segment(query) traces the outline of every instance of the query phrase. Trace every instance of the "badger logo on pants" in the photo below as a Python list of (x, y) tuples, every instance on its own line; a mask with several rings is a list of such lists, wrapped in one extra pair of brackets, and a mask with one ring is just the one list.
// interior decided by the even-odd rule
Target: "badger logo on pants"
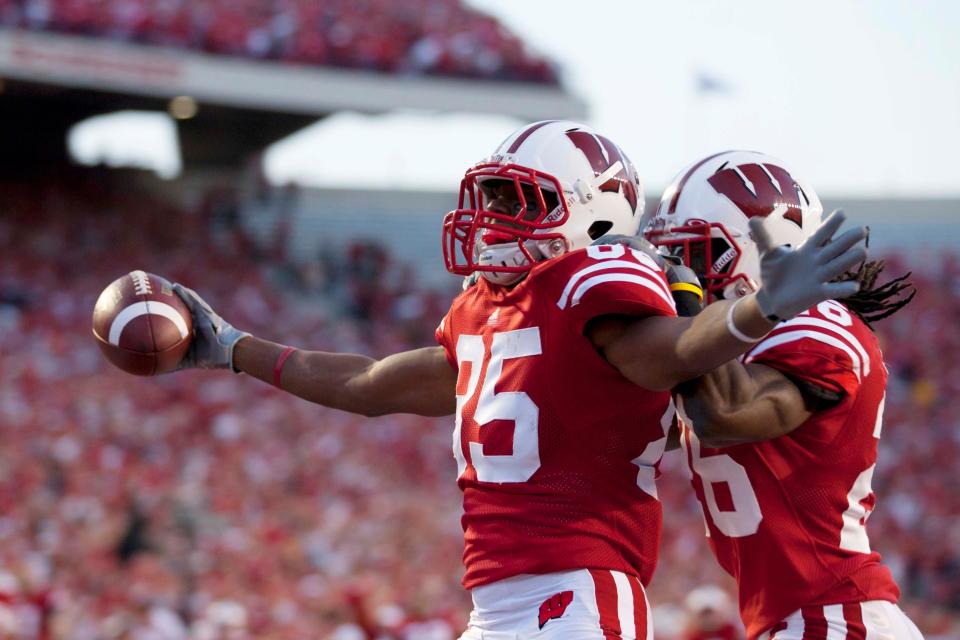
[(552, 596), (542, 603), (539, 609), (539, 627), (541, 630), (549, 620), (560, 618), (571, 603), (573, 599), (573, 591), (563, 591)]

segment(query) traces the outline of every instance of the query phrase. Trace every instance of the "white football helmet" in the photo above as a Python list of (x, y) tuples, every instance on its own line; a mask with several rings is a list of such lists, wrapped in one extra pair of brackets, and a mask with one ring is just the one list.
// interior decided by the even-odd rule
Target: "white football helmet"
[[(477, 272), (495, 284), (510, 284), (521, 279), (533, 264), (591, 244), (596, 238), (609, 233), (635, 235), (638, 231), (644, 205), (643, 191), (634, 166), (617, 145), (584, 125), (568, 121), (543, 121), (528, 125), (510, 135), (491, 156), (468, 170), (462, 180), (458, 208), (446, 215), (443, 225), (443, 249), (447, 270), (459, 276)], [(515, 202), (510, 212), (491, 210), (488, 205), (504, 187), (509, 190)]]
[(767, 218), (766, 228), (776, 244), (799, 246), (821, 225), (823, 207), (810, 185), (797, 179), (785, 163), (768, 155), (749, 151), (729, 151), (710, 156), (695, 163), (680, 173), (666, 189), (655, 214), (644, 222), (644, 234), (651, 242), (677, 258), (681, 258), (698, 276), (710, 302), (719, 299), (736, 299), (758, 289), (760, 284), (760, 262), (758, 249), (749, 232), (748, 219), (759, 216)]

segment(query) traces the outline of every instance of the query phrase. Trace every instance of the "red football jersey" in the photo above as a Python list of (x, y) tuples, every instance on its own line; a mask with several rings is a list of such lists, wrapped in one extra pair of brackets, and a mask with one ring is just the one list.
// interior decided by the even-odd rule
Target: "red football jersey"
[(791, 377), (843, 396), (832, 408), (818, 412), (791, 433), (769, 441), (716, 449), (701, 446), (692, 429), (684, 425), (682, 442), (692, 474), (693, 486), (704, 510), (710, 544), (721, 565), (738, 581), (740, 613), (751, 639), (803, 606), (874, 600), (898, 601), (899, 591), (888, 569), (881, 564), (879, 554), (871, 551), (865, 525), (876, 501), (871, 486), (880, 434), (887, 374), (876, 339), (867, 326), (840, 304), (830, 300), (780, 325), (743, 357), (744, 363), (759, 362)]
[(598, 354), (583, 333), (587, 321), (610, 313), (634, 316), (675, 315), (674, 304), (662, 272), (648, 256), (617, 244), (579, 250), (535, 265), (525, 279), (510, 289), (482, 280), (459, 296), (437, 330), (437, 338), (458, 372), (456, 421), (453, 442), (463, 500), (465, 585), (468, 589), (520, 574), (539, 574), (582, 568), (613, 569), (638, 576), (648, 583), (655, 565), (661, 529), (661, 510), (653, 483), (674, 410), (668, 393), (646, 391), (632, 384)]

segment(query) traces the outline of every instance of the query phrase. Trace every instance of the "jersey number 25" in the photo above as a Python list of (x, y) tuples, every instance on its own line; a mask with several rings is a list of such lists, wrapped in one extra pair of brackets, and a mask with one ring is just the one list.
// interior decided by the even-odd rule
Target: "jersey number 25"
[[(494, 421), (510, 421), (514, 423), (513, 450), (511, 455), (486, 455), (480, 442), (469, 442), (470, 459), (480, 482), (526, 482), (540, 467), (538, 432), (539, 409), (527, 394), (521, 391), (494, 391), (506, 360), (540, 355), (542, 351), (539, 327), (530, 327), (511, 331), (497, 333), (493, 335), (488, 364), (472, 418), (480, 426), (480, 430)], [(467, 467), (461, 437), (465, 405), (474, 395), (480, 380), (486, 353), (482, 337), (478, 335), (460, 335), (456, 346), (457, 359), (462, 375), (465, 367), (469, 366), (469, 376), (464, 389), (458, 380), (455, 430), (453, 436), (453, 451), (458, 467), (458, 477), (463, 474)]]

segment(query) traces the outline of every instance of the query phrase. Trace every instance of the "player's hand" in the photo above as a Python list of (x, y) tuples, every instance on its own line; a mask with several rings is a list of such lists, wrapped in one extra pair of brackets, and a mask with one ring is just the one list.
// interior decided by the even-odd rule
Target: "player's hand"
[(867, 249), (861, 244), (868, 235), (864, 227), (855, 227), (832, 240), (834, 234), (846, 219), (843, 211), (835, 210), (822, 224), (811, 237), (798, 248), (774, 245), (764, 225), (764, 218), (752, 218), (749, 222), (750, 229), (760, 253), (761, 286), (756, 295), (760, 310), (770, 320), (775, 322), (788, 319), (823, 301), (851, 296), (859, 291), (859, 283), (853, 280), (833, 282), (833, 280), (867, 258)]
[(242, 338), (251, 334), (240, 331), (225, 321), (193, 290), (176, 283), (172, 287), (190, 309), (194, 328), (194, 335), (188, 352), (176, 370), (191, 368), (212, 369), (228, 368), (234, 371), (233, 364), (233, 353), (236, 343)]

